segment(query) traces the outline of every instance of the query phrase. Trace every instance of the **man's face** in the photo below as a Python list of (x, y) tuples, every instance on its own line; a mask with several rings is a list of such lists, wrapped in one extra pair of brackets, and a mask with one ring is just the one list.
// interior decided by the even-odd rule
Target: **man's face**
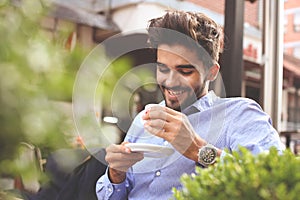
[(163, 94), (167, 106), (173, 109), (180, 111), (193, 103), (198, 99), (203, 96), (208, 92), (208, 85), (206, 84), (205, 69), (202, 62), (198, 58), (195, 52), (193, 52), (189, 49), (181, 45), (169, 45), (163, 44), (158, 46), (157, 53), (157, 68), (156, 73), (157, 77), (157, 82)]

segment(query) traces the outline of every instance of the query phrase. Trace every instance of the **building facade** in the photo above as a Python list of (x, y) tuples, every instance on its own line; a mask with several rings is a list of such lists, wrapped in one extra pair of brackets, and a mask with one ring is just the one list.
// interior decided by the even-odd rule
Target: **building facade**
[[(42, 25), (49, 33), (51, 37), (55, 37), (55, 30), (61, 28), (66, 25), (73, 27), (74, 31), (66, 40), (68, 44), (67, 46), (71, 47), (77, 42), (88, 48), (92, 48), (101, 43), (112, 36), (120, 33), (119, 38), (115, 41), (121, 45), (127, 37), (131, 37), (142, 43), (146, 41), (146, 34), (145, 30), (149, 19), (162, 15), (166, 10), (175, 9), (203, 12), (211, 17), (222, 26), (224, 26), (224, 20), (225, 0), (218, 0), (216, 4), (206, 0), (168, 0), (164, 1), (152, 0), (143, 1), (135, 0), (122, 0), (116, 1), (112, 0), (100, 1), (96, 1), (90, 0), (86, 1), (74, 0), (54, 0), (55, 6), (50, 16), (43, 21)], [(300, 82), (300, 2), (297, 0), (284, 0), (284, 48), (282, 101), (281, 130), (277, 131), (290, 131), (297, 130), (300, 126), (299, 92)], [(244, 20), (243, 59), (242, 96), (248, 97), (253, 99), (262, 105), (262, 92), (263, 58), (262, 52), (263, 40), (263, 0), (257, 0), (255, 1), (245, 1)], [(135, 105), (130, 118), (131, 120), (137, 112), (135, 108), (141, 109), (146, 104), (150, 102), (157, 101), (159, 97), (154, 95), (146, 96), (147, 91), (140, 89), (133, 93), (137, 106)], [(148, 52), (137, 51), (129, 53), (133, 60), (133, 67), (149, 62), (155, 57)], [(101, 108), (99, 113), (110, 113)], [(99, 115), (100, 121), (105, 116)], [(109, 53), (117, 53), (113, 50)], [(112, 45), (110, 49), (114, 49)]]

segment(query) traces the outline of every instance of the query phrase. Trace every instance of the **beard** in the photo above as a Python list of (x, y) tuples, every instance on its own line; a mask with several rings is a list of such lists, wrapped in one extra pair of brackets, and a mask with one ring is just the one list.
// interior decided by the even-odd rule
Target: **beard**
[(176, 99), (169, 99), (166, 95), (165, 93), (168, 93), (168, 90), (172, 90), (172, 88), (167, 87), (163, 85), (159, 85), (159, 86), (164, 98), (166, 106), (172, 109), (180, 112), (186, 108), (191, 105), (203, 96), (205, 94), (203, 94), (206, 87), (206, 81), (205, 79), (199, 88), (193, 89), (189, 87), (185, 88), (180, 88), (180, 90), (182, 90), (186, 92), (188, 96), (183, 99), (178, 98)]

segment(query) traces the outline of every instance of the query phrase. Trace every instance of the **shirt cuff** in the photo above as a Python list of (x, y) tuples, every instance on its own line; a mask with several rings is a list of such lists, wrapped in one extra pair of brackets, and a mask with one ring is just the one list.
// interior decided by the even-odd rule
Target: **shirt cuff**
[(220, 160), (223, 161), (224, 157), (228, 155), (232, 155), (228, 153), (226, 153), (223, 149), (220, 156)]
[(98, 199), (98, 200), (103, 199), (103, 200), (110, 199), (122, 199), (124, 195), (125, 193), (126, 195), (126, 181), (123, 182), (119, 184), (112, 184), (108, 177), (108, 170), (106, 170), (106, 173), (98, 179), (96, 186), (96, 192)]

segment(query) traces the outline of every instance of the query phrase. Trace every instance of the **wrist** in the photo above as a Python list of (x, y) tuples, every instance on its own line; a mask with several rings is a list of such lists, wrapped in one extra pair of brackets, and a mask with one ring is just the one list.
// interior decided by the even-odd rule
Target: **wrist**
[(221, 157), (223, 151), (222, 150), (217, 148), (217, 157)]
[(125, 172), (111, 168), (109, 168), (108, 171), (108, 176), (112, 184), (113, 183), (118, 184), (124, 182), (124, 181), (126, 178), (126, 172)]
[(194, 144), (189, 147), (188, 151), (186, 151), (184, 155), (190, 159), (196, 161), (194, 162), (198, 162), (198, 153), (199, 149), (207, 144), (208, 143), (204, 140), (200, 138), (201, 137), (197, 135), (194, 139), (193, 143)]
[(216, 161), (217, 157), (220, 157), (222, 150), (218, 149), (211, 144), (208, 143), (200, 148), (199, 147), (197, 158), (197, 163), (198, 163), (204, 167), (207, 167), (214, 164)]
[[(209, 144), (208, 142), (200, 138), (199, 137), (196, 141), (197, 147), (197, 158), (196, 162), (198, 159), (198, 153), (199, 149), (200, 149), (205, 146)], [(217, 151), (217, 157), (220, 157), (222, 153), (222, 150), (217, 148), (218, 147), (215, 147)], [(212, 145), (211, 143), (210, 145)]]

